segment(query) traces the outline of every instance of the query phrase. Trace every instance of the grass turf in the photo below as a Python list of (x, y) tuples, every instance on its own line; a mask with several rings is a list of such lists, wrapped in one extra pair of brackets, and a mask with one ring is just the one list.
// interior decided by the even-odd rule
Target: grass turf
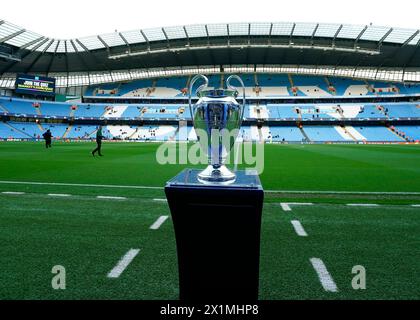
[[(176, 299), (178, 290), (175, 242), (171, 220), (166, 221), (159, 230), (153, 231), (148, 228), (160, 215), (169, 215), (167, 204), (153, 201), (156, 197), (164, 197), (162, 190), (116, 189), (112, 188), (0, 184), (0, 191), (23, 191), (28, 193), (22, 196), (0, 195), (1, 210), (0, 239), (2, 246), (0, 258), (0, 299)], [(377, 208), (348, 207), (341, 204), (366, 200), (354, 195), (312, 196), (308, 194), (293, 195), (280, 193), (268, 195), (263, 211), (260, 299), (395, 299), (399, 298), (416, 299), (420, 298), (419, 283), (420, 262), (418, 253), (420, 228), (418, 216), (420, 209), (395, 203), (420, 203), (418, 196), (406, 197), (373, 196), (376, 203), (382, 202), (387, 204)], [(266, 145), (265, 170), (261, 177), (265, 189), (278, 190), (298, 190), (420, 192), (420, 147), (414, 146), (297, 145), (282, 146)], [(40, 143), (0, 143), (0, 180), (130, 185), (161, 186), (184, 166), (160, 166), (155, 163), (156, 144), (104, 144), (105, 157), (93, 159), (89, 152), (93, 145), (88, 143), (55, 144), (53, 149), (45, 151)], [(339, 293), (328, 293), (323, 290), (315, 272), (309, 262), (312, 257), (322, 258), (339, 288)], [(119, 279), (108, 279), (106, 275), (130, 248), (140, 248), (140, 253)], [(51, 267), (58, 264), (67, 267), (67, 290), (57, 291), (51, 289)], [(367, 270), (367, 291), (356, 291), (351, 288), (351, 267), (362, 264)], [(289, 199), (296, 201), (309, 200), (322, 203), (311, 207), (294, 207), (292, 212), (283, 212), (277, 202)], [(299, 219), (310, 236), (302, 239), (296, 235), (290, 223), (292, 219)], [(129, 197), (126, 201), (96, 200), (96, 195), (120, 195)], [(60, 199), (48, 197), (46, 193), (71, 193), (73, 197)]]

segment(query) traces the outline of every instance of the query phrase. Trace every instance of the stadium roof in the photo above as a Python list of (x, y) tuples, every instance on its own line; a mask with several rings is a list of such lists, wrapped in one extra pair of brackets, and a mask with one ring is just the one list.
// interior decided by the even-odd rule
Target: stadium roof
[(23, 72), (46, 74), (64, 72), (84, 72), (121, 70), (163, 67), (172, 67), (216, 65), (254, 65), (343, 66), (407, 69), (420, 69), (420, 30), (387, 27), (337, 24), (279, 22), (214, 24), (190, 25), (137, 30), (72, 39), (54, 39), (29, 31), (0, 19), (0, 75)]

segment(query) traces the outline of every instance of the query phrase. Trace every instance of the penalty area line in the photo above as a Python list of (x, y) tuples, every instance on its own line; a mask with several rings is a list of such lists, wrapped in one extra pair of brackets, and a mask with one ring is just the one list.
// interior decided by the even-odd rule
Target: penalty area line
[(120, 260), (114, 268), (108, 273), (107, 277), (110, 278), (118, 278), (138, 254), (140, 251), (140, 249), (130, 249)]
[(26, 193), (24, 192), (12, 192), (6, 191), (8, 192), (2, 192), (2, 194), (9, 195), (23, 195)]
[(347, 204), (347, 206), (354, 207), (377, 207), (380, 205), (376, 204), (367, 204), (359, 203), (355, 203), (353, 204)]
[(317, 258), (311, 258), (310, 261), (318, 276), (322, 286), (323, 286), (324, 290), (328, 292), (337, 292), (338, 290), (337, 286), (332, 277), (328, 271), (324, 263), (321, 259)]
[(103, 199), (107, 200), (105, 199), (112, 200), (125, 200), (128, 198), (124, 197), (108, 196), (98, 196), (95, 198), (99, 199)]

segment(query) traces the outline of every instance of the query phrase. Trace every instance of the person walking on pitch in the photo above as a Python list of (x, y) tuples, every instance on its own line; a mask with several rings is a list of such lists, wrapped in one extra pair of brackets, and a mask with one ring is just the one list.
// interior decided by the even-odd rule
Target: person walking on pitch
[(92, 155), (95, 156), (95, 153), (98, 152), (99, 156), (103, 156), (101, 152), (102, 138), (103, 140), (102, 130), (102, 126), (99, 126), (96, 135), (96, 139), (97, 147), (92, 151)]
[(48, 129), (43, 135), (44, 140), (45, 139), (46, 146), (47, 150), (49, 148), (51, 148), (52, 135), (50, 130)]

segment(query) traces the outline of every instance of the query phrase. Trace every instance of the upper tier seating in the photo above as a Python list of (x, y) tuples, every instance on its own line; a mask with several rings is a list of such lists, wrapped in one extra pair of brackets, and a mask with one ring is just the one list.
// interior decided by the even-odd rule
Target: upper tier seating
[[(244, 82), (247, 97), (281, 97), (294, 96), (303, 97), (307, 96), (314, 97), (345, 96), (373, 96), (403, 94), (420, 94), (420, 85), (407, 85), (376, 81), (366, 81), (346, 78), (288, 74), (238, 74)], [(85, 96), (161, 97), (167, 97), (186, 96), (190, 77), (168, 77), (166, 78), (148, 79), (117, 83), (96, 85), (88, 87), (85, 93)], [(214, 88), (220, 88), (229, 76), (229, 74), (219, 75), (208, 75), (209, 87)], [(236, 82), (231, 83), (238, 86)]]

